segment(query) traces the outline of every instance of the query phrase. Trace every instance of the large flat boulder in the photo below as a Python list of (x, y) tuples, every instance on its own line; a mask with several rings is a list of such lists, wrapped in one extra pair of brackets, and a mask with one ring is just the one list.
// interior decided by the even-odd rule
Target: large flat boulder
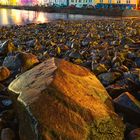
[(52, 58), (38, 65), (16, 78), (9, 86), (9, 90), (18, 95), (17, 102), (19, 119), (20, 123), (20, 139), (23, 140), (63, 140), (103, 140), (122, 140), (124, 136), (124, 125), (121, 119), (116, 115), (112, 106), (112, 100), (103, 86), (95, 76), (85, 68), (75, 65), (64, 60), (60, 60)]

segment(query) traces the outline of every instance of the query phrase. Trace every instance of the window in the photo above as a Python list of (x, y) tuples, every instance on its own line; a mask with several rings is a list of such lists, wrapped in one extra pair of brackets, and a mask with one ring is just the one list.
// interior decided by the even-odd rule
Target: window
[(130, 0), (126, 0), (126, 3), (129, 4), (131, 3)]
[(120, 4), (121, 2), (121, 0), (117, 0), (117, 3)]
[(81, 3), (81, 0), (78, 1)]
[(71, 0), (72, 4), (74, 1), (75, 0)]
[(108, 0), (108, 3), (112, 3), (112, 0)]
[(103, 0), (100, 0), (100, 3), (103, 3)]

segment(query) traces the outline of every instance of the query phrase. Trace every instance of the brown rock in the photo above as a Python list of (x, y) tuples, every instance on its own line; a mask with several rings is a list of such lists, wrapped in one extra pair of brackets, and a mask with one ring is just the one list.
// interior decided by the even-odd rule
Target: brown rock
[(12, 42), (9, 42), (8, 45), (8, 49), (7, 47), (8, 51), (7, 49), (8, 52), (12, 52), (16, 51), (16, 48)]
[(22, 70), (25, 71), (31, 68), (36, 64), (40, 62), (39, 61), (36, 56), (31, 53), (28, 53), (20, 52), (17, 57), (21, 60), (22, 64)]
[(122, 93), (121, 95), (114, 99), (115, 107), (117, 111), (123, 113), (124, 119), (138, 125), (139, 123), (140, 125), (140, 103), (134, 96), (127, 92)]
[(103, 73), (99, 75), (98, 76), (99, 79), (103, 85), (107, 86), (114, 83), (115, 81), (121, 77), (121, 74), (118, 72), (106, 72), (108, 73)]
[(4, 91), (6, 88), (3, 84), (0, 83), (0, 92)]
[(1, 131), (5, 125), (4, 121), (0, 118), (0, 133)]
[(6, 129), (2, 129), (1, 136), (1, 140), (15, 140), (15, 135), (13, 131), (14, 130), (12, 130), (9, 128), (4, 128)]
[(0, 45), (0, 55), (7, 55), (7, 53), (10, 53), (16, 51), (16, 48), (13, 43), (7, 40), (1, 44)]
[(97, 75), (103, 73), (107, 72), (107, 69), (105, 65), (103, 64), (97, 64), (96, 66), (92, 66), (92, 69), (93, 73)]
[(126, 136), (126, 140), (127, 140), (129, 135), (131, 131), (137, 128), (137, 126), (130, 123), (126, 122), (125, 126), (126, 124), (125, 136)]
[(132, 130), (128, 136), (129, 140), (140, 140), (140, 128), (139, 128)]
[(6, 79), (10, 76), (10, 71), (8, 70), (9, 69), (3, 66), (1, 66), (0, 69), (0, 81), (2, 81)]
[(9, 110), (5, 110), (0, 113), (0, 118), (1, 118), (5, 121), (7, 122), (13, 120), (15, 116), (14, 112), (15, 111), (11, 109)]
[(127, 86), (122, 86), (116, 83), (111, 85), (110, 85), (106, 87), (106, 91), (107, 90), (109, 94), (113, 99), (119, 96), (120, 94), (121, 96), (121, 93), (125, 92), (127, 90), (126, 87)]
[(48, 140), (48, 139), (53, 140), (86, 140), (90, 139), (121, 140), (123, 139), (124, 126), (121, 120), (114, 112), (112, 105), (112, 101), (105, 89), (96, 77), (85, 68), (75, 65), (66, 61), (52, 58), (40, 64), (16, 78), (9, 86), (9, 90), (17, 94), (19, 94), (18, 98), (18, 102), (20, 127), (20, 139), (23, 140), (39, 139)]

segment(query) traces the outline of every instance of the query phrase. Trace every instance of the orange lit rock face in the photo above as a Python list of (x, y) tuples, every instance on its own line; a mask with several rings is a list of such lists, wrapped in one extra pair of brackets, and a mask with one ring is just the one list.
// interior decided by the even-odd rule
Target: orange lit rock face
[(0, 68), (0, 81), (2, 81), (6, 79), (10, 76), (10, 72), (6, 67), (2, 66)]
[(18, 99), (19, 104), (20, 132), (21, 140), (39, 139), (48, 140), (85, 140), (94, 139), (99, 140), (103, 139), (106, 140), (111, 139), (122, 140), (123, 136), (124, 126), (122, 122), (114, 112), (111, 99), (105, 89), (94, 75), (84, 68), (70, 63), (65, 61), (52, 58), (42, 63), (30, 70), (26, 72), (20, 76), (10, 84), (9, 89), (13, 92), (19, 94)]
[(26, 53), (20, 52), (18, 56), (21, 60), (22, 62), (22, 70), (25, 71), (31, 68), (32, 67), (34, 67), (32, 66), (36, 64), (39, 63), (39, 61), (36, 56), (31, 53)]

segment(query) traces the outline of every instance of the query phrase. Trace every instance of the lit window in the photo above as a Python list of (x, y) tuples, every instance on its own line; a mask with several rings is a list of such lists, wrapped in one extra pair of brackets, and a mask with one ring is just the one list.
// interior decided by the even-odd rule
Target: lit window
[(131, 3), (130, 0), (127, 0), (126, 3), (129, 4)]
[(120, 4), (121, 2), (121, 0), (117, 0), (117, 3)]

